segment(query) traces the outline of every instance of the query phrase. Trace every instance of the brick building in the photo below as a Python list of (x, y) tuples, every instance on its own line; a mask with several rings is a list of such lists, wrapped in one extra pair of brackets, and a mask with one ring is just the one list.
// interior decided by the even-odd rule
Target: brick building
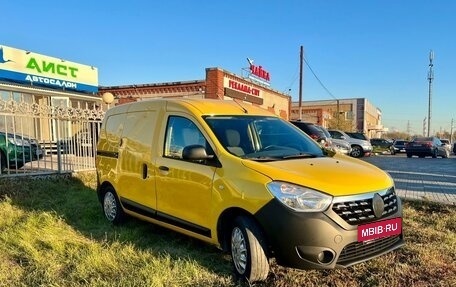
[(278, 115), (282, 118), (286, 120), (290, 119), (291, 101), (291, 96), (279, 92), (269, 87), (269, 74), (260, 68), (260, 71), (254, 70), (251, 65), (250, 70), (250, 74), (246, 76), (237, 75), (220, 68), (206, 68), (206, 78), (201, 80), (170, 82), (162, 83), (140, 84), (113, 86), (99, 86), (99, 94), (112, 93), (114, 96), (114, 105), (154, 98), (168, 98), (175, 97), (198, 98), (228, 100), (236, 100), (245, 103), (255, 105), (268, 110)]
[(365, 98), (353, 98), (351, 99), (328, 100), (314, 101), (302, 101), (301, 114), (300, 115), (298, 102), (293, 102), (291, 107), (290, 118), (293, 119), (297, 119), (302, 118), (302, 120), (315, 123), (328, 128), (327, 122), (338, 112), (347, 120), (352, 121), (354, 130), (365, 133), (370, 137), (380, 137), (382, 133), (387, 132), (387, 128), (384, 128), (382, 122), (382, 113), (380, 109), (375, 106)]

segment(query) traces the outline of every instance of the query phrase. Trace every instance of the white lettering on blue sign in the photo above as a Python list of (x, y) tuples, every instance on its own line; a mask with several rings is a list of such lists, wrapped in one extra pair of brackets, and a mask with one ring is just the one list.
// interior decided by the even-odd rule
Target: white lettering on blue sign
[(37, 76), (27, 75), (26, 80), (32, 83), (37, 83), (49, 85), (56, 86), (63, 88), (66, 88), (77, 89), (77, 84), (73, 82), (65, 81), (49, 78)]

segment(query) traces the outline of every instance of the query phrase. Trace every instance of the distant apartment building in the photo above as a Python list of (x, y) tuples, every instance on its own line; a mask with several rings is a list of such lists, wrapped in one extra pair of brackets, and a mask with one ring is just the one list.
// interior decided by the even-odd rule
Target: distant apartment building
[(299, 106), (299, 102), (292, 102), (292, 105), (290, 115), (290, 119), (294, 120), (299, 119), (305, 121), (315, 123), (327, 127), (330, 120), (334, 118), (339, 113), (343, 119), (348, 120), (353, 122), (354, 131), (362, 132), (371, 137), (380, 137), (382, 133), (386, 132), (388, 130), (382, 126), (382, 113), (380, 109), (375, 106), (365, 98), (355, 98), (351, 99), (328, 100), (308, 101), (301, 101), (301, 109)]

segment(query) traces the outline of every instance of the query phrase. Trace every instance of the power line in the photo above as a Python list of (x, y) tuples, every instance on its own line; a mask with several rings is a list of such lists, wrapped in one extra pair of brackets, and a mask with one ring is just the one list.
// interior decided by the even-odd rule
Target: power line
[(337, 99), (326, 87), (319, 78), (314, 71), (310, 65), (304, 57), (304, 61), (309, 69), (313, 75), (317, 80), (319, 83), (324, 89), (333, 99), (337, 100)]

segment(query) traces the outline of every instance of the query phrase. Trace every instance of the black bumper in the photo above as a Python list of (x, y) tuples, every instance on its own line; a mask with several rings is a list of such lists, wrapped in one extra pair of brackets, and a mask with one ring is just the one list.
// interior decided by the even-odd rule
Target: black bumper
[[(404, 244), (403, 233), (399, 235), (372, 240), (367, 243), (358, 242), (358, 234), (357, 225), (349, 225), (330, 209), (326, 212), (310, 213), (296, 212), (286, 207), (275, 198), (254, 215), (263, 228), (272, 252), (272, 256), (276, 258), (278, 264), (299, 269), (332, 269), (338, 267), (345, 267), (374, 258), (398, 248)], [(402, 217), (402, 207), (399, 199), (397, 212), (383, 219)]]

